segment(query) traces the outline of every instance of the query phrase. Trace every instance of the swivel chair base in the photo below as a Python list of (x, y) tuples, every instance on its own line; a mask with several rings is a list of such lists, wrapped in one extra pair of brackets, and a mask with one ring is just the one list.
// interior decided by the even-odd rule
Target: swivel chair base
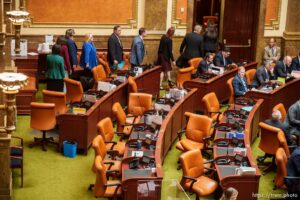
[(57, 149), (58, 147), (58, 142), (55, 142), (53, 138), (53, 137), (46, 138), (46, 131), (42, 131), (43, 133), (43, 137), (41, 138), (34, 137), (34, 142), (30, 144), (29, 145), (30, 149), (31, 148), (36, 145), (41, 145), (43, 151), (47, 151), (47, 148), (46, 147), (48, 143), (57, 145)]

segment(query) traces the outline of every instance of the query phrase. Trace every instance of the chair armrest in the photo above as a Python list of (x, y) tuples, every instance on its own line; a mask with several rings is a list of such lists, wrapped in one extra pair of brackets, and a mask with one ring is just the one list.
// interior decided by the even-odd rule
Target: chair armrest
[(106, 170), (106, 173), (119, 173), (119, 171), (117, 170)]
[(109, 170), (110, 170), (111, 166), (114, 165), (114, 162), (104, 162), (104, 164), (110, 165), (106, 168)]
[(21, 143), (21, 146), (23, 146), (23, 138), (16, 136), (10, 136), (15, 139), (19, 139)]
[(205, 170), (206, 168), (206, 170), (215, 172), (217, 170), (213, 168), (204, 167)]
[(121, 141), (126, 138), (126, 134), (123, 132), (115, 132), (117, 135), (121, 137), (120, 140)]
[(117, 196), (117, 192), (119, 188), (120, 186), (121, 188), (121, 183), (111, 183), (109, 184), (104, 184), (104, 186), (108, 187), (117, 186), (114, 192), (114, 196), (113, 194), (114, 200)]
[(117, 143), (114, 141), (105, 141), (105, 144), (113, 144), (110, 149), (113, 150), (113, 148)]
[(209, 160), (205, 162), (202, 163), (205, 164), (216, 162), (214, 161), (216, 160), (212, 159), (210, 160)]
[(181, 140), (183, 132), (187, 131), (186, 130), (185, 128), (180, 130), (177, 132), (177, 134), (179, 141)]
[(209, 140), (213, 137), (211, 136), (207, 136), (202, 138), (204, 145), (204, 149), (207, 149), (209, 145)]
[(210, 136), (212, 135), (208, 136), (201, 138), (205, 141), (209, 140), (209, 138), (210, 140), (212, 136)]
[(107, 154), (110, 156), (112, 156), (110, 157), (114, 160), (117, 155), (118, 157), (119, 153), (117, 150), (107, 150)]
[(197, 179), (189, 176), (183, 176), (184, 179), (188, 179), (193, 181), (192, 182), (189, 188), (189, 192), (192, 192), (192, 188), (194, 183), (197, 182)]

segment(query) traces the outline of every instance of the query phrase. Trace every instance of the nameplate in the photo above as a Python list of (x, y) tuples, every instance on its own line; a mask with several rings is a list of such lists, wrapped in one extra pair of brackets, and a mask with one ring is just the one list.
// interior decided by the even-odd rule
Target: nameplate
[(86, 113), (86, 109), (84, 108), (73, 107), (73, 111), (72, 109), (73, 113), (74, 114), (85, 114)]
[(143, 151), (132, 151), (131, 154), (132, 157), (142, 157), (143, 155)]

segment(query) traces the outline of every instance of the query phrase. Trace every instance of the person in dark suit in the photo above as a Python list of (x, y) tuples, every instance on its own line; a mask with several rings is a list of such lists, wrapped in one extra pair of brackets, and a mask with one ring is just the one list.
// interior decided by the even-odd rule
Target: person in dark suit
[(107, 59), (111, 69), (114, 71), (114, 67), (123, 60), (123, 48), (122, 43), (120, 39), (121, 31), (121, 27), (118, 25), (116, 25), (113, 29), (113, 35), (112, 33), (108, 40), (108, 48)]
[[(297, 147), (290, 156), (287, 162), (287, 176), (290, 177), (300, 177), (300, 147)], [(293, 181), (290, 179), (285, 179), (285, 184), (289, 190), (296, 190), (299, 194), (300, 187), (299, 182), (299, 178), (297, 181), (297, 179)], [(297, 183), (299, 184), (294, 184)]]
[(288, 110), (287, 116), (285, 121), (289, 126), (290, 131), (289, 132), (290, 135), (295, 135), (300, 136), (300, 100), (299, 100), (291, 106)]
[(277, 62), (275, 67), (274, 70), (274, 75), (276, 80), (279, 77), (283, 77), (283, 78), (287, 77), (287, 74), (291, 74), (292, 69), (291, 65), (292, 59), (290, 56), (285, 56), (283, 60), (284, 61), (279, 61)]
[(74, 43), (74, 39), (75, 31), (73, 29), (69, 29), (67, 30), (66, 31), (65, 36), (67, 40), (67, 45), (69, 54), (69, 58), (71, 66), (71, 70), (74, 71), (74, 70), (78, 64), (77, 55), (77, 46), (75, 42)]
[(144, 38), (146, 35), (146, 29), (144, 28), (140, 28), (139, 31), (139, 35), (134, 38), (132, 43), (131, 48), (130, 62), (132, 66), (141, 66), (143, 62), (143, 60), (145, 53)]
[(272, 63), (271, 61), (266, 61), (263, 67), (258, 68), (250, 85), (251, 85), (251, 88), (257, 88), (265, 84), (271, 80), (274, 80), (273, 70)]
[(172, 65), (171, 61), (172, 61), (174, 66), (175, 64), (174, 59), (172, 51), (172, 38), (175, 32), (175, 28), (174, 27), (170, 27), (165, 35), (162, 36), (160, 40), (158, 51), (158, 65), (161, 65), (162, 67), (162, 71), (160, 75), (160, 85), (162, 88), (162, 82), (164, 78), (165, 76), (169, 82), (170, 80), (171, 82), (171, 76), (170, 71), (172, 71)]
[(293, 70), (297, 71), (300, 71), (300, 51), (297, 56), (294, 58), (293, 57), (292, 63), (292, 67), (291, 67), (293, 72)]
[(224, 47), (222, 51), (218, 52), (215, 56), (214, 61), (213, 61), (215, 66), (222, 67), (224, 67), (228, 65), (233, 63), (232, 59), (228, 56), (230, 56), (230, 48), (226, 47)]
[(234, 96), (237, 97), (244, 96), (247, 91), (248, 91), (246, 78), (245, 77), (245, 68), (241, 66), (238, 70), (238, 74), (233, 78), (232, 83), (234, 90)]
[(203, 36), (204, 50), (204, 52), (205, 56), (207, 52), (214, 53), (216, 52), (217, 48), (217, 41), (218, 43), (217, 34), (216, 24), (212, 23), (209, 23)]
[(205, 59), (204, 59), (199, 63), (196, 74), (198, 75), (196, 76), (198, 76), (203, 73), (211, 73), (211, 66), (213, 63), (212, 64), (213, 58), (213, 54), (211, 53), (206, 53)]
[(202, 29), (200, 25), (196, 25), (193, 32), (186, 34), (186, 35), (183, 40), (180, 47), (180, 54), (181, 54), (180, 58), (182, 59), (181, 63), (177, 62), (178, 67), (182, 67), (181, 68), (189, 66), (188, 65), (188, 61), (193, 58), (199, 57), (203, 57), (203, 39), (201, 35), (200, 36), (201, 29)]

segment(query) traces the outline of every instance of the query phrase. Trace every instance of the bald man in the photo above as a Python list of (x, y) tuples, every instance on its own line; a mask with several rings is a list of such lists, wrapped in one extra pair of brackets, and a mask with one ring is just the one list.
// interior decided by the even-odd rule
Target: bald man
[(183, 40), (180, 47), (180, 53), (182, 57), (182, 64), (179, 65), (182, 65), (177, 67), (188, 67), (188, 63), (187, 63), (190, 59), (198, 57), (203, 57), (203, 39), (201, 35), (200, 35), (202, 27), (200, 25), (196, 25), (193, 32), (186, 34), (186, 35)]
[(271, 61), (276, 63), (280, 58), (281, 56), (281, 51), (280, 46), (279, 48), (276, 44), (276, 40), (274, 38), (270, 38), (268, 46), (267, 45), (264, 49), (264, 61)]
[(274, 69), (274, 75), (276, 80), (279, 77), (287, 78), (287, 74), (291, 74), (292, 69), (291, 65), (292, 61), (292, 58), (289, 56), (285, 56), (283, 60), (284, 61), (278, 61), (276, 64), (276, 65)]

